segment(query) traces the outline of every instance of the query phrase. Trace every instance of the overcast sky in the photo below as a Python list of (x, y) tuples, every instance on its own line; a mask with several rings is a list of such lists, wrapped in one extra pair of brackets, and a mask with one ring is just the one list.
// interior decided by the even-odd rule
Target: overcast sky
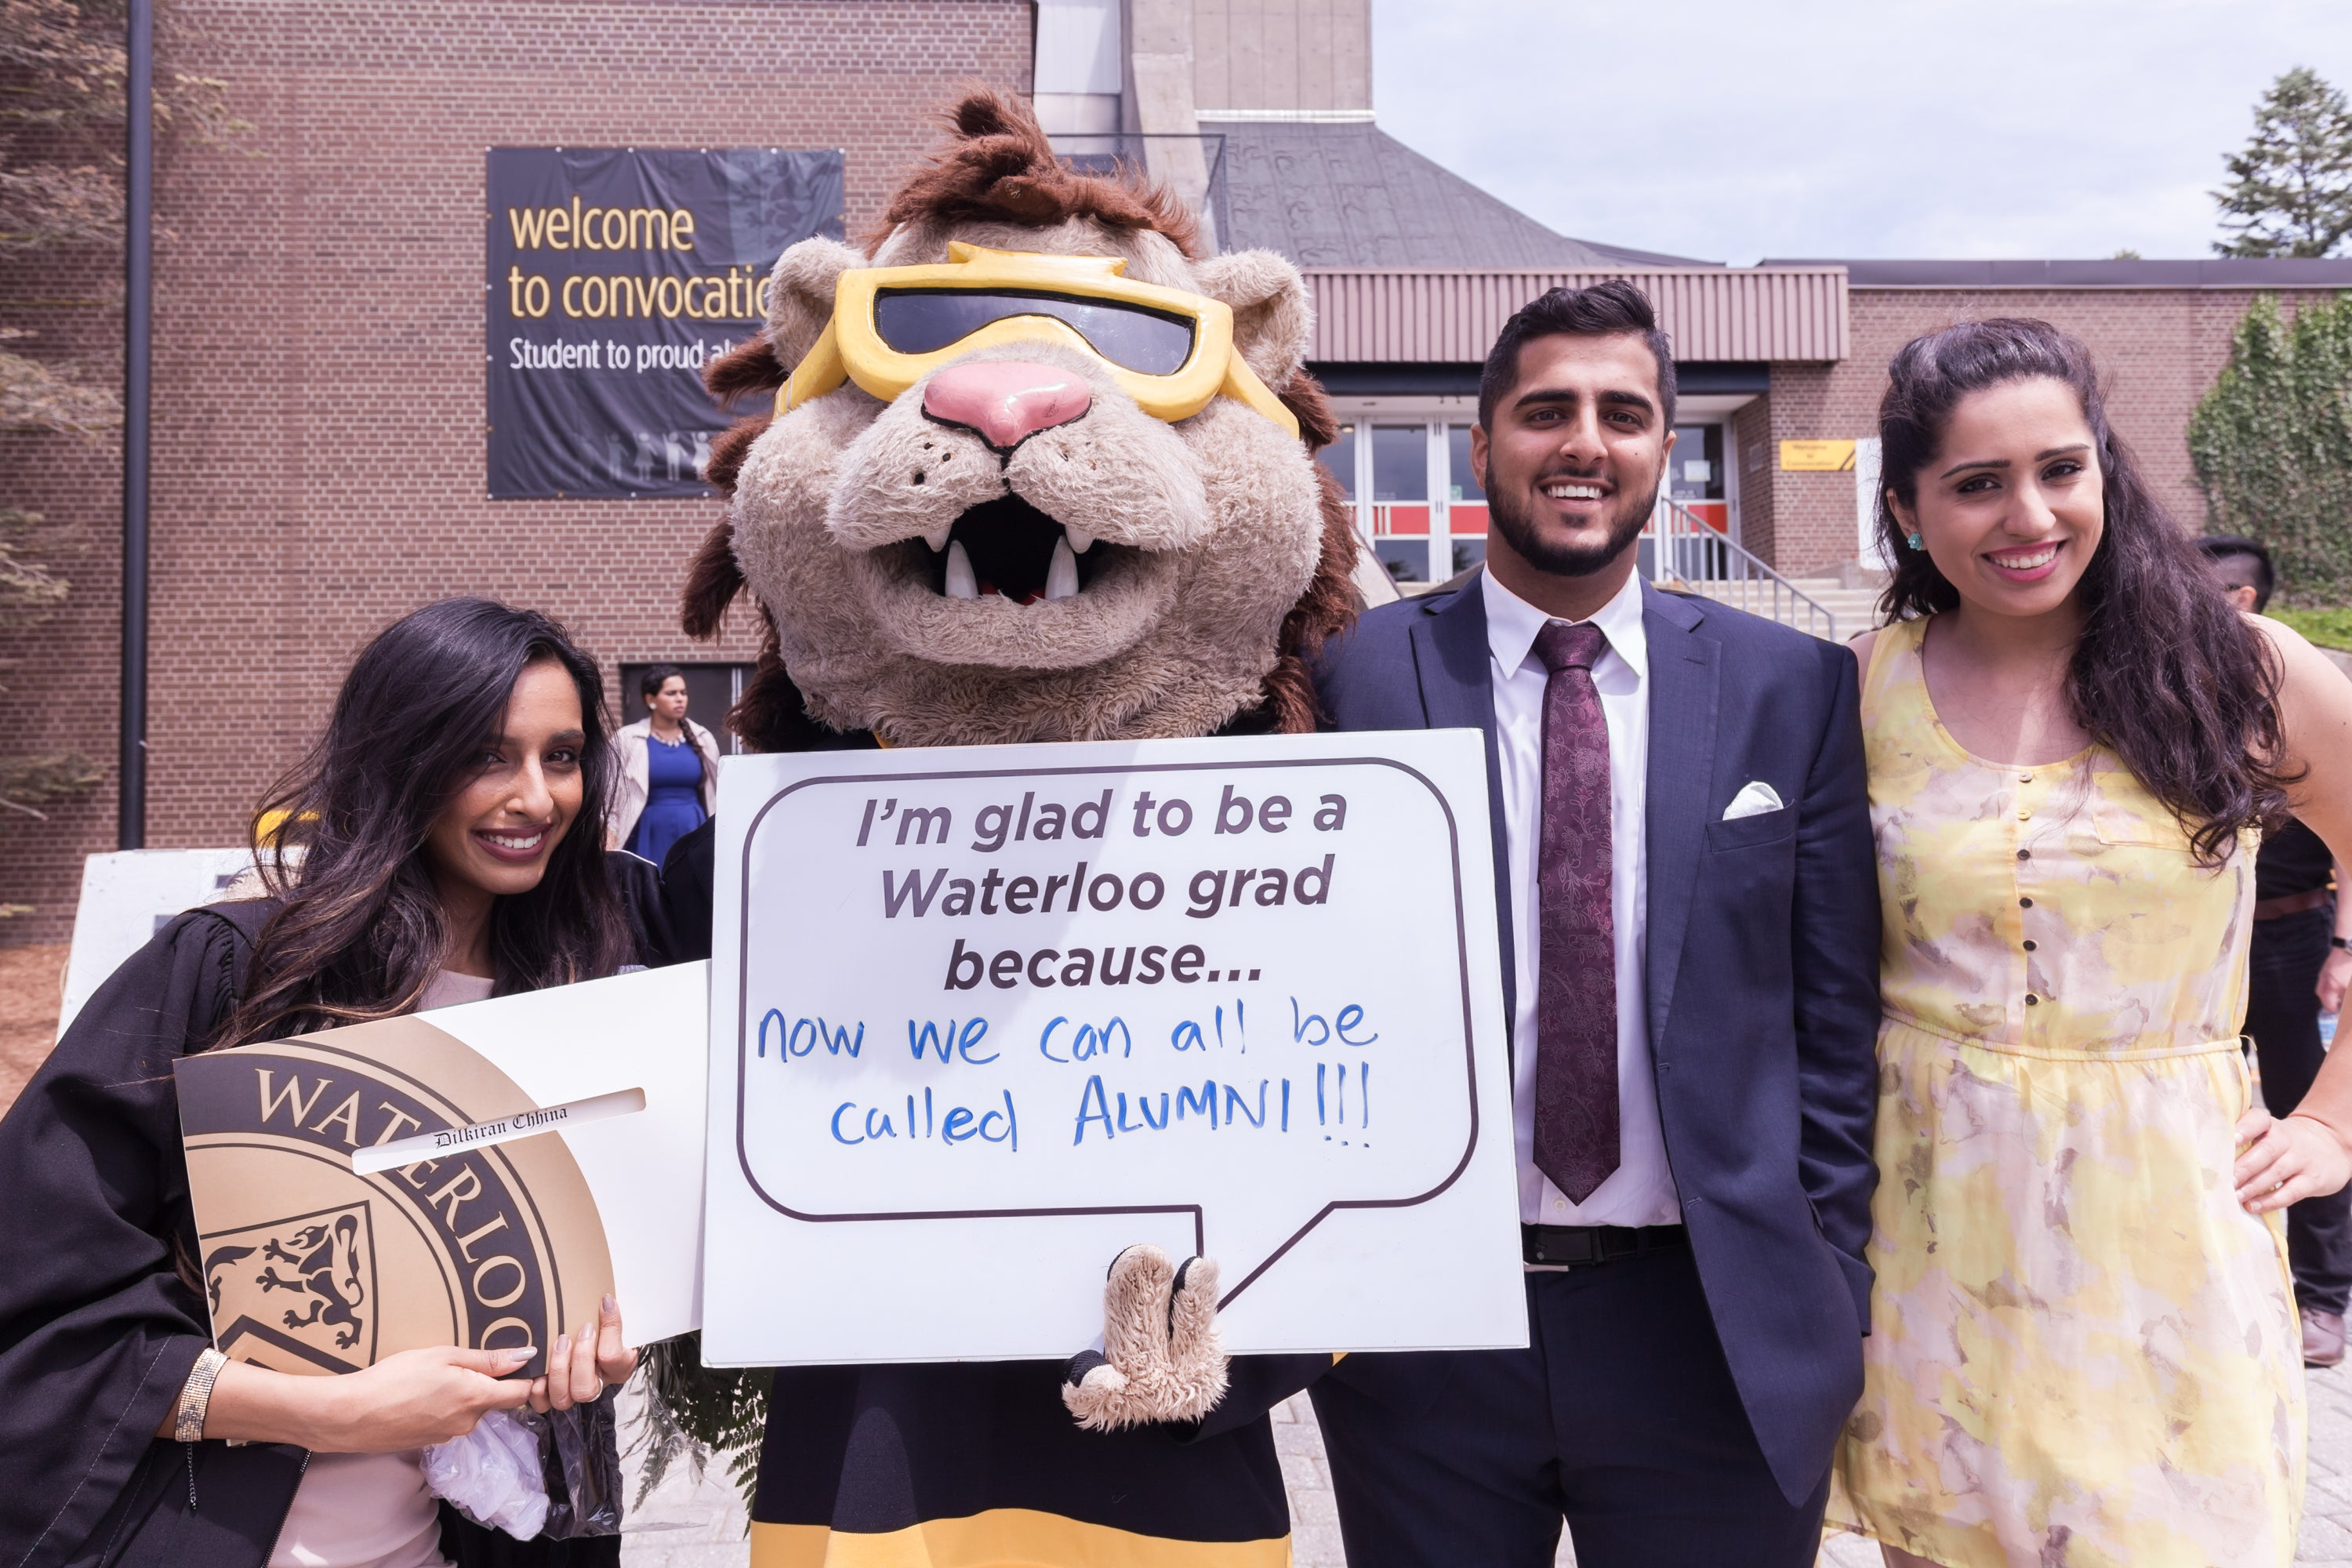
[(1634, 5), (1569, 0), (1374, 0), (1375, 100), (1381, 128), (1562, 234), (1737, 264), (1780, 258), (2103, 258), (2126, 246), (2151, 258), (2210, 256), (2222, 156), (2248, 140), (2252, 103), (2278, 74), (2301, 63), (2352, 91), (2352, 3), (2343, 0), (1654, 0)]

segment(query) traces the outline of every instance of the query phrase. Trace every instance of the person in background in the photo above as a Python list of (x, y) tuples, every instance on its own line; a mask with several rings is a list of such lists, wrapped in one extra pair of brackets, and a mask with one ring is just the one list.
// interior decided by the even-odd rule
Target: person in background
[[(2318, 1015), (2339, 1011), (2352, 971), (2347, 934), (2352, 931), (2352, 902), (2336, 898), (2329, 879), (2340, 887), (2344, 877), (2316, 833), (2292, 818), (2266, 834), (2257, 861), (2246, 1031), (2255, 1043), (2263, 1101), (2273, 1117), (2290, 1115), (2310, 1087), (2325, 1057)], [(2298, 1306), (2304, 1361), (2308, 1367), (2334, 1367), (2346, 1356), (2346, 1308), (2352, 1296), (2352, 1191), (2301, 1200), (2286, 1212), (2288, 1247)], [(2263, 613), (2275, 587), (2274, 565), (2260, 542), (2236, 536), (2208, 536), (2198, 542), (2231, 604), (2243, 614)]]
[(660, 867), (674, 842), (706, 821), (715, 810), (719, 752), (712, 733), (688, 718), (688, 697), (684, 675), (675, 665), (651, 666), (641, 677), (637, 686), (648, 716), (621, 729), (613, 741), (620, 760), (607, 826), (607, 846), (624, 849)]
[(2045, 321), (1996, 318), (1916, 338), (1894, 356), (1878, 420), (1884, 468), (1876, 517), (1895, 573), (1882, 605), (1892, 624), (1856, 640), (1884, 929), (1872, 1300), (1864, 1393), (1846, 1424), (1829, 1518), (1879, 1541), (1891, 1568), (2130, 1564), (2132, 1568), (2284, 1568), (2294, 1557), (2305, 1472), (2305, 1376), (2279, 1209), (2343, 1186), (2352, 1171), (2352, 1061), (2329, 1061), (2293, 1114), (2274, 1119), (2255, 1102), (2241, 1039), (2259, 834), (2292, 810), (2333, 845), (2352, 849), (2352, 686), (2290, 627), (2233, 612), (2109, 425), (2091, 351)]
[(16, 1568), (583, 1568), (619, 1562), (619, 1537), (520, 1542), (470, 1523), (426, 1492), (420, 1452), (468, 1432), (491, 1409), (560, 1408), (599, 1398), (634, 1369), (615, 1303), (550, 1346), (546, 1376), (513, 1380), (529, 1349), (412, 1349), (341, 1376), (296, 1376), (224, 1358), (211, 1343), (173, 1070), (176, 1057), (605, 975), (649, 959), (630, 907), (658, 900), (650, 867), (604, 852), (595, 834), (612, 783), (598, 669), (547, 616), (480, 600), (446, 600), (409, 615), (371, 642), (348, 674), (321, 741), (270, 800), (258, 849), (265, 896), (235, 899), (179, 915), (100, 986), (0, 1123), (0, 1553)]

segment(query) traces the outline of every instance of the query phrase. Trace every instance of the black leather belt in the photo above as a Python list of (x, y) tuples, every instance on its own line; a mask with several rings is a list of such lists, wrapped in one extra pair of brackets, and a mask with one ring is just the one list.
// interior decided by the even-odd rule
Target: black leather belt
[(1686, 1227), (1677, 1225), (1633, 1227), (1607, 1226), (1553, 1226), (1521, 1224), (1523, 1259), (1528, 1264), (1559, 1267), (1585, 1267), (1687, 1247)]

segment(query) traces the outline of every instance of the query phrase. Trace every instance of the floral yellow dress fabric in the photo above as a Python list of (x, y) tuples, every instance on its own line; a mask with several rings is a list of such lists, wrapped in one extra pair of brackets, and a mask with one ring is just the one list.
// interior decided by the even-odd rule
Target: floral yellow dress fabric
[(2243, 1015), (2252, 889), (2252, 834), (2217, 868), (2201, 868), (2170, 815), (2103, 748), (2053, 764), (2001, 766), (1965, 752), (1937, 721), (1923, 676), (1921, 621), (1891, 626), (1878, 637), (1862, 695), (1885, 925), (1872, 1332), (1865, 1342), (1866, 1386), (1836, 1458), (1829, 1521), (1953, 1568), (2227, 1568), (2292, 1562), (2305, 1474), (2305, 1386), (2282, 1223), (2247, 1215), (2232, 1195), (2234, 1123), (2252, 1100), (2238, 1036)]

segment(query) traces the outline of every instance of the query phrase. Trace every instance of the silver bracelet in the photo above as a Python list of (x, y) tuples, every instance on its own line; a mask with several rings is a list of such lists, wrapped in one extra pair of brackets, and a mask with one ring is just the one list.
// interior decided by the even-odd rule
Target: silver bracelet
[(193, 1443), (202, 1440), (210, 1395), (221, 1368), (227, 1363), (227, 1358), (216, 1349), (207, 1346), (201, 1352), (182, 1389), (176, 1407), (173, 1433), (174, 1441)]

